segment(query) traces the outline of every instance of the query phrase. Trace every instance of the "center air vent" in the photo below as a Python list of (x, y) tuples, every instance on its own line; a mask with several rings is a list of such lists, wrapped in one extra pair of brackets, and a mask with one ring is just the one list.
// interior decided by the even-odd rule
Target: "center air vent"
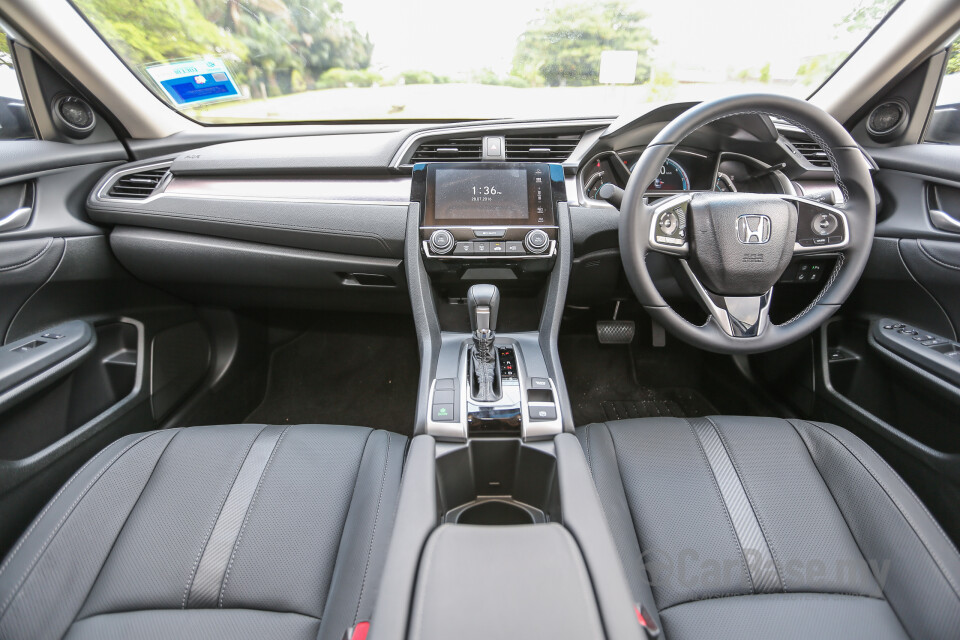
[(433, 162), (465, 162), (482, 160), (482, 137), (470, 137), (462, 138), (426, 141), (420, 144), (411, 157), (410, 163)]
[(820, 145), (807, 138), (803, 138), (791, 135), (787, 139), (807, 161), (815, 167), (826, 168), (830, 168), (831, 164), (828, 156)]
[(505, 156), (508, 161), (561, 162), (566, 161), (579, 143), (580, 135), (574, 134), (572, 135), (507, 135), (505, 139)]
[(145, 199), (149, 197), (162, 181), (168, 170), (166, 167), (162, 167), (135, 173), (124, 174), (114, 182), (108, 193), (111, 198), (133, 199)]

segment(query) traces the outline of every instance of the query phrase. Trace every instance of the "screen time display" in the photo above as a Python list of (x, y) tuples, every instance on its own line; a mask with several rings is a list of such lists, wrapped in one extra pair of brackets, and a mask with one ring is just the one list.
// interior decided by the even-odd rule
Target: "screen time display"
[(470, 169), (450, 169), (438, 168), (436, 172), (436, 188), (434, 202), (434, 217), (435, 221), (488, 219), (493, 220), (526, 220), (529, 215), (527, 172), (523, 169), (474, 170)]

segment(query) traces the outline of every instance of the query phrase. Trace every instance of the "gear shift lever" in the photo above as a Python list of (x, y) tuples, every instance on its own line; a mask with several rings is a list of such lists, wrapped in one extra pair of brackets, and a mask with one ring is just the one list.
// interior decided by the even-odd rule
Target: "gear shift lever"
[(493, 347), (499, 307), (500, 297), (497, 287), (489, 284), (478, 284), (471, 287), (467, 295), (473, 339), (473, 346), (471, 356), (471, 392), (474, 399), (481, 401), (493, 401), (500, 398), (499, 370), (495, 351)]

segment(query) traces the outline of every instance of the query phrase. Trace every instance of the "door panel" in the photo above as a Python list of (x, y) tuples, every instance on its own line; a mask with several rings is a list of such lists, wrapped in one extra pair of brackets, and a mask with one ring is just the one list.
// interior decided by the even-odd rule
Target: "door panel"
[[(152, 429), (193, 392), (204, 377), (210, 361), (209, 337), (194, 307), (137, 280), (116, 261), (109, 246), (108, 229), (91, 222), (84, 207), (90, 190), (105, 171), (128, 158), (121, 143), (88, 145), (35, 141), (0, 142), (0, 226), (6, 215), (28, 206), (26, 224), (0, 228), (0, 514), (0, 556), (7, 550), (39, 510), (74, 471), (100, 449), (125, 434)], [(74, 329), (80, 331), (83, 344), (74, 344)]]
[(960, 148), (943, 145), (915, 145), (870, 150), (881, 170), (873, 177), (881, 198), (873, 254), (857, 290), (835, 319), (822, 329), (817, 340), (813, 381), (817, 416), (850, 427), (875, 447), (911, 484), (955, 540), (960, 540), (960, 448), (960, 381), (953, 373), (960, 350), (960, 235), (950, 229), (937, 212), (960, 219)]

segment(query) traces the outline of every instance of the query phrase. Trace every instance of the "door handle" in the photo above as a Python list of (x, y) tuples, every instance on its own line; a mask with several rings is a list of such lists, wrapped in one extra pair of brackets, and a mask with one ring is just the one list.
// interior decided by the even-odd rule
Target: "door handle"
[(32, 207), (20, 207), (0, 220), (0, 232), (6, 232), (21, 229), (27, 225), (32, 215)]
[(941, 230), (954, 233), (960, 233), (960, 220), (958, 220), (946, 212), (938, 209), (930, 209), (929, 212), (930, 219), (933, 226)]

